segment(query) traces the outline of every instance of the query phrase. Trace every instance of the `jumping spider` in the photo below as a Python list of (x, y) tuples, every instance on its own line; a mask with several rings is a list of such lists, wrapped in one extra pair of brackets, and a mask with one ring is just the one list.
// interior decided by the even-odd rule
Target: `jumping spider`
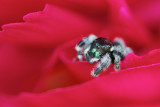
[(92, 34), (84, 38), (83, 39), (83, 40), (78, 43), (75, 48), (77, 52), (77, 57), (75, 58), (80, 60), (81, 62), (83, 58), (82, 54), (83, 55), (84, 55), (85, 60), (92, 64), (99, 61), (99, 62), (95, 68), (91, 71), (91, 75), (94, 76), (98, 76), (98, 75), (101, 71), (106, 69), (111, 64), (115, 64), (114, 67), (114, 68), (116, 71), (120, 69), (119, 65), (121, 60), (123, 60), (126, 55), (132, 52), (133, 52), (131, 48), (127, 47), (124, 42), (121, 38), (115, 38), (113, 43), (112, 43), (108, 40), (102, 37), (97, 38), (95, 35)]

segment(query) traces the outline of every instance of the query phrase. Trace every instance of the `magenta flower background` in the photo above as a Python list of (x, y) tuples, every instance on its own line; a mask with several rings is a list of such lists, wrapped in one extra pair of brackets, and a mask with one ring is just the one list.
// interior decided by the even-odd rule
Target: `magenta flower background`
[[(160, 100), (160, 42), (160, 0), (87, 0), (84, 1), (78, 0), (2, 0), (0, 3), (0, 23), (1, 27), (0, 36), (0, 107), (61, 107), (66, 106), (75, 107), (95, 107), (118, 106), (160, 106)], [(115, 73), (112, 65), (98, 77), (94, 78), (90, 76), (90, 72), (94, 66), (89, 64), (86, 62), (77, 62), (73, 63), (72, 61), (76, 54), (74, 47), (83, 37), (89, 35), (91, 33), (107, 38), (111, 41), (116, 37), (120, 37), (124, 39), (127, 45), (133, 49), (135, 53), (130, 54), (120, 63), (121, 70)]]

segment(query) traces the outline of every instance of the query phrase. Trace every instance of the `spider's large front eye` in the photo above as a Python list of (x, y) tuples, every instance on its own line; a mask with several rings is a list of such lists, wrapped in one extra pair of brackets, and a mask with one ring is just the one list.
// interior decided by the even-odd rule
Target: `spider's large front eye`
[(91, 56), (94, 52), (95, 54), (96, 49), (94, 47), (93, 49), (91, 49), (90, 54)]
[(99, 57), (100, 53), (96, 51), (94, 54), (94, 57), (97, 58)]

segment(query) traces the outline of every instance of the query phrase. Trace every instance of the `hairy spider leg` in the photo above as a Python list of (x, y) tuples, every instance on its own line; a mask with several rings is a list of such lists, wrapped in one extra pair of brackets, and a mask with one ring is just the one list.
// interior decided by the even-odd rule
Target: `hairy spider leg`
[(120, 69), (119, 65), (121, 60), (128, 54), (132, 52), (133, 52), (131, 48), (127, 47), (124, 42), (121, 38), (115, 38), (113, 44), (112, 50), (113, 52), (114, 62), (115, 66), (114, 67), (116, 71)]
[(121, 53), (123, 57), (124, 57), (130, 53), (133, 53), (133, 50), (125, 45), (125, 41), (124, 43), (123, 39), (119, 38), (115, 38), (113, 44), (113, 46), (114, 50), (115, 50)]
[(91, 75), (94, 76), (98, 76), (98, 75), (101, 71), (106, 69), (107, 68), (108, 68), (112, 61), (110, 60), (112, 60), (109, 53), (106, 53), (101, 59), (101, 61), (97, 64), (96, 69), (95, 67), (93, 71), (91, 71)]
[[(95, 35), (91, 34), (90, 35), (82, 39), (82, 41), (81, 41), (76, 45), (75, 50), (77, 51), (77, 55), (76, 59), (79, 59), (81, 62), (83, 57), (82, 54), (84, 54), (84, 52), (87, 48), (87, 51), (93, 41), (97, 38)], [(85, 55), (86, 59), (89, 60), (86, 58), (89, 58), (89, 55), (88, 57), (86, 53)]]
[(114, 40), (113, 44), (115, 44), (118, 43), (116, 44), (123, 46), (121, 47), (126, 47), (124, 40), (120, 38), (116, 37)]
[(119, 65), (121, 60), (121, 56), (113, 52), (114, 62), (115, 66), (114, 64), (114, 68), (117, 72), (120, 68)]
[(129, 54), (130, 53), (134, 53), (132, 49), (128, 47), (126, 47), (125, 51), (124, 55), (125, 53), (125, 56)]

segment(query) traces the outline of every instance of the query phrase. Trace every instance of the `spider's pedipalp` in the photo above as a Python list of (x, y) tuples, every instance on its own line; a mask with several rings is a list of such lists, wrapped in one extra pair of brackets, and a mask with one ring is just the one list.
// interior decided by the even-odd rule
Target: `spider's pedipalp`
[(89, 51), (91, 46), (87, 47), (84, 51), (84, 57), (86, 61), (87, 61), (91, 60), (89, 58), (88, 50)]
[(97, 76), (101, 71), (106, 69), (111, 63), (111, 59), (112, 60), (110, 56), (110, 54), (106, 53), (102, 58), (101, 60), (93, 71), (91, 71), (91, 75), (93, 76)]
[(124, 39), (119, 38), (115, 38), (113, 44), (114, 51), (116, 51), (120, 53), (122, 53), (120, 54), (124, 57), (130, 53), (134, 52), (133, 51), (132, 49), (126, 46), (124, 41), (122, 40)]
[[(91, 34), (90, 35), (84, 38), (76, 45), (75, 50), (77, 51), (77, 55), (76, 59), (80, 59), (78, 60), (82, 61), (82, 54), (84, 54), (84, 52), (91, 44), (97, 37), (95, 35)], [(86, 58), (87, 58), (87, 57), (86, 56)]]
[(99, 58), (91, 58), (89, 61), (90, 64), (94, 64), (92, 63), (99, 61)]

